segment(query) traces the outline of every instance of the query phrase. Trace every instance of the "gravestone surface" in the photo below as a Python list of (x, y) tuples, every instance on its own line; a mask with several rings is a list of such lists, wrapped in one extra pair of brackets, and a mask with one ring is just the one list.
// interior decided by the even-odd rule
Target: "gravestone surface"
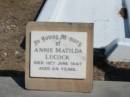
[(47, 90), (70, 91), (85, 92), (90, 92), (92, 88), (93, 68), (93, 24), (81, 23), (46, 23), (48, 22), (40, 23), (32, 22), (27, 25), (26, 42), (26, 54), (25, 79), (26, 89)]
[(109, 44), (113, 43), (113, 41), (117, 39), (121, 39), (125, 38), (125, 33), (124, 20), (119, 13), (119, 12), (122, 7), (122, 0), (47, 0), (45, 4), (39, 14), (36, 20), (36, 21), (41, 22), (49, 21), (50, 22), (75, 22), (90, 23), (94, 23), (94, 48), (106, 48)]
[(31, 55), (30, 59), (31, 63), (30, 70), (30, 76), (33, 77), (44, 77), (59, 78), (84, 79), (86, 79), (86, 65), (83, 65), (87, 63), (87, 33), (85, 32), (62, 32), (42, 31), (32, 31), (31, 34)]
[[(37, 18), (36, 19), (37, 22), (47, 22), (45, 21), (54, 22), (75, 22), (90, 23), (94, 23), (94, 48), (97, 49), (103, 49), (106, 51), (104, 52), (107, 57), (110, 55), (112, 56), (111, 60), (109, 60), (110, 58), (107, 59), (110, 61), (118, 61), (116, 60), (123, 62), (127, 62), (125, 59), (129, 60), (128, 57), (130, 57), (127, 53), (127, 51), (122, 49), (120, 50), (117, 49), (121, 47), (117, 43), (121, 41), (116, 41), (118, 40), (125, 40), (126, 42), (124, 42), (123, 47), (127, 49), (129, 49), (130, 45), (124, 45), (127, 43), (127, 40), (130, 40), (130, 16), (130, 9), (129, 4), (130, 6), (130, 0), (47, 0), (44, 6), (42, 6), (41, 10), (39, 13)], [(125, 18), (125, 19), (121, 16), (120, 11), (123, 7), (127, 8), (128, 14), (128, 19)], [(123, 57), (120, 57), (120, 59), (118, 59), (120, 55), (121, 54), (122, 53), (123, 53)], [(114, 46), (118, 45), (117, 46), (117, 47)], [(126, 56), (125, 56), (126, 54), (128, 55)], [(117, 56), (114, 55), (116, 54)], [(115, 51), (116, 49), (116, 53)]]

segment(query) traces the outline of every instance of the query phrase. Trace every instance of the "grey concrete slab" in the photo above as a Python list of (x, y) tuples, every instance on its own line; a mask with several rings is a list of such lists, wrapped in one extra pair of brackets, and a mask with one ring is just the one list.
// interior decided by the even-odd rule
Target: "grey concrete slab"
[(0, 77), (0, 97), (130, 97), (130, 82), (117, 82), (101, 81), (94, 81), (93, 90), (93, 92), (91, 93), (83, 93), (67, 92), (62, 92), (46, 91), (33, 91), (27, 90), (21, 87), (13, 78), (9, 77)]

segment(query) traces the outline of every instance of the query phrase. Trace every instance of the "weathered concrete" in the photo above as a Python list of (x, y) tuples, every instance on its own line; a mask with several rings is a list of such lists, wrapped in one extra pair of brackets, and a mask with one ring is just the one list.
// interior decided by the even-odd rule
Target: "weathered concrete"
[(130, 82), (111, 82), (105, 81), (107, 82), (103, 81), (94, 81), (93, 92), (89, 94), (87, 93), (82, 93), (66, 92), (62, 92), (46, 91), (32, 91), (26, 90), (23, 88), (19, 86), (20, 85), (16, 83), (18, 82), (14, 82), (16, 81), (10, 77), (0, 77), (0, 97), (129, 97), (130, 95)]

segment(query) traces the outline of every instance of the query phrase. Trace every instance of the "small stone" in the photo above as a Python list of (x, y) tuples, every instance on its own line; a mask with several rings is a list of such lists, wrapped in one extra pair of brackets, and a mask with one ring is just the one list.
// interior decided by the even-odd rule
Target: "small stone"
[(6, 25), (8, 26), (6, 26), (8, 30), (12, 29), (9, 27), (11, 26)]
[(7, 57), (8, 54), (5, 52), (3, 53), (4, 57)]
[(19, 51), (15, 51), (15, 55), (19, 55), (20, 54)]
[(13, 24), (12, 23), (11, 28), (16, 28), (16, 26), (17, 25)]

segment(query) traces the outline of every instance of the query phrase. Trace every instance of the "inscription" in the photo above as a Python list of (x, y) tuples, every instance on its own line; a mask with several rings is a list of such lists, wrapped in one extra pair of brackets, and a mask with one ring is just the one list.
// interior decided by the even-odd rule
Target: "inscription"
[(30, 76), (33, 77), (44, 77), (61, 78), (65, 78), (82, 79), (86, 79), (86, 75), (87, 53), (87, 33), (85, 32), (51, 32), (47, 31), (43, 32), (37, 31), (32, 31), (31, 34), (31, 54), (30, 58), (31, 62), (30, 65), (31, 71)]

